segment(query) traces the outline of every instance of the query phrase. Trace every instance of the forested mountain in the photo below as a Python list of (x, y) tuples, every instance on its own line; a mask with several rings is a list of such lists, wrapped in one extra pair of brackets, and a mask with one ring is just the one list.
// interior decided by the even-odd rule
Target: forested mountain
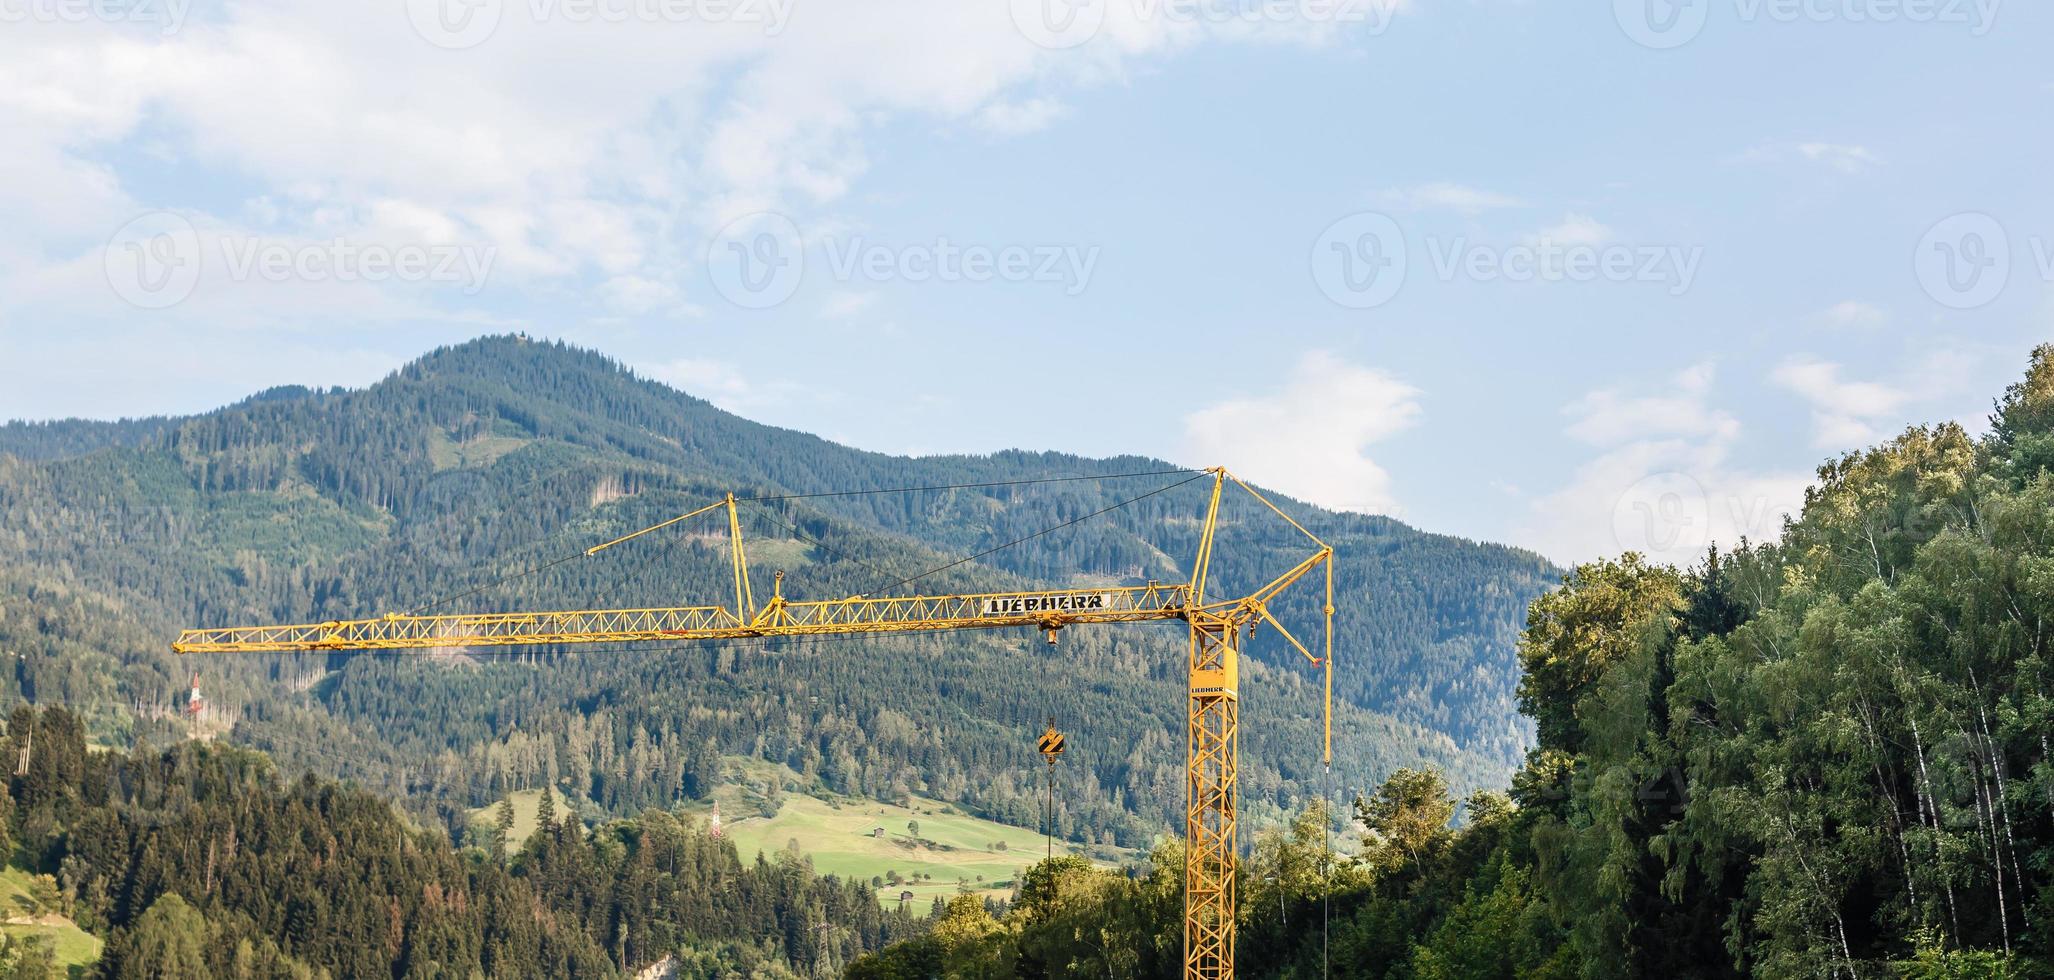
[[(75, 710), (94, 740), (124, 749), (135, 736), (203, 732), (267, 750), (288, 767), (347, 777), (461, 833), (463, 811), (512, 790), (555, 784), (595, 816), (626, 815), (706, 793), (725, 754), (779, 761), (834, 791), (893, 798), (916, 792), (959, 802), (986, 816), (1033, 824), (1039, 800), (1031, 736), (1051, 714), (1074, 735), (1058, 827), (1074, 839), (1142, 846), (1166, 825), (1181, 798), (1182, 634), (1144, 626), (1069, 631), (1052, 654), (1033, 636), (990, 634), (594, 649), (529, 655), (172, 657), (165, 647), (179, 626), (344, 619), (393, 612), (667, 605), (720, 601), (727, 586), (723, 527), (685, 526), (588, 558), (523, 573), (733, 491), (777, 497), (916, 486), (1010, 484), (915, 493), (804, 497), (749, 505), (744, 512), (761, 595), (779, 568), (794, 599), (862, 594), (1138, 496), (1109, 514), (918, 580), (921, 591), (1182, 579), (1195, 545), (1203, 488), (1160, 460), (1023, 453), (909, 459), (869, 453), (737, 418), (586, 351), (505, 336), (436, 351), (365, 390), (278, 389), (196, 418), (0, 426), (0, 653), (9, 654), (0, 696)], [(1389, 520), (1282, 502), (1339, 550), (1339, 784), (1364, 786), (1401, 765), (1433, 765), (1464, 786), (1502, 781), (1531, 739), (1515, 710), (1514, 638), (1526, 604), (1560, 574), (1529, 553), (1421, 533)], [(1317, 773), (1317, 680), (1268, 635), (1253, 647), (1244, 713), (1244, 794), (1257, 821), (1301, 807)], [(1265, 580), (1298, 560), (1304, 539), (1251, 503), (1227, 508), (1214, 573), (1220, 594)], [(194, 724), (179, 717), (192, 671), (199, 671), (209, 707)], [(1312, 589), (1277, 604), (1287, 623), (1316, 622)], [(1051, 476), (1102, 478), (1020, 485)]]
[[(1537, 723), (1538, 744), (1505, 792), (1481, 791), (1458, 803), (1439, 772), (1407, 768), (1353, 803), (1354, 851), (1329, 865), (1328, 819), (1315, 809), (1256, 840), (1242, 872), (1240, 975), (1450, 980), (1715, 977), (2024, 980), (2054, 976), (2054, 384), (2054, 344), (2036, 350), (2027, 376), (2001, 397), (1989, 435), (1975, 439), (1954, 423), (1911, 429), (1889, 443), (1827, 462), (1780, 542), (1709, 555), (1688, 572), (1627, 555), (1578, 567), (1563, 587), (1534, 602), (1520, 644), (1522, 705)], [(1170, 844), (1134, 879), (1063, 860), (1037, 868), (1010, 911), (956, 901), (928, 934), (854, 964), (852, 978), (1176, 975), (1182, 859)]]

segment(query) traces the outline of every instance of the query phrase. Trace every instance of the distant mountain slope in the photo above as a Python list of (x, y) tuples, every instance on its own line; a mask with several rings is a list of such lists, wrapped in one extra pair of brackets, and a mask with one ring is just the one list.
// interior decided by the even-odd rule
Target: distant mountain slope
[[(735, 417), (585, 350), (497, 337), (436, 351), (363, 391), (280, 389), (196, 418), (0, 426), (0, 653), (19, 654), (0, 693), (78, 706), (109, 739), (161, 728), (195, 666), (206, 675), (213, 721), (243, 742), (452, 811), (546, 781), (618, 810), (704, 793), (695, 768), (725, 752), (778, 760), (848, 793), (937, 795), (1031, 824), (1035, 797), (1027, 734), (1052, 712), (1074, 731), (1090, 776), (1063, 819), (1076, 835), (1133, 838), (1169, 815), (1180, 792), (1181, 636), (1171, 629), (1074, 630), (1052, 656), (1032, 637), (994, 634), (502, 658), (276, 657), (176, 662), (163, 648), (178, 625), (373, 615), (460, 595), (437, 611), (711, 601), (723, 593), (717, 527), (685, 529), (533, 575), (514, 574), (733, 490), (764, 495), (1153, 473), (1175, 468), (1159, 460), (1019, 452), (910, 459), (870, 453)], [(1338, 548), (1342, 780), (1357, 786), (1395, 765), (1425, 761), (1449, 768), (1458, 783), (1500, 779), (1525, 742), (1514, 704), (1514, 641), (1527, 601), (1559, 576), (1534, 554), (1422, 533), (1395, 521), (1279, 502)], [(748, 532), (761, 576), (783, 566), (794, 597), (858, 594), (1184, 479), (1153, 476), (900, 494), (826, 496), (750, 506)], [(1182, 580), (1194, 544), (1201, 497), (1198, 483), (919, 581), (928, 592), (1078, 581)], [(1313, 788), (1316, 691), (1309, 675), (1268, 636), (1254, 644), (1244, 735), (1251, 809), (1285, 805)], [(1267, 579), (1302, 555), (1302, 538), (1252, 505), (1228, 509), (1215, 574), (1222, 593)], [(1310, 591), (1280, 605), (1287, 623), (1317, 621)]]

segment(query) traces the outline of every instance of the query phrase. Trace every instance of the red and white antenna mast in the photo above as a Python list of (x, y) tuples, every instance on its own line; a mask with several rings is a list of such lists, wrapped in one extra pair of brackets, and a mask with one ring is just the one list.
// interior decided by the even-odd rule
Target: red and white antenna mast
[(186, 713), (190, 716), (197, 716), (206, 709), (206, 701), (200, 687), (199, 673), (195, 672), (192, 678), (192, 684), (186, 709)]
[(709, 837), (717, 840), (723, 838), (723, 832), (719, 804), (716, 799), (712, 805), (709, 829)]

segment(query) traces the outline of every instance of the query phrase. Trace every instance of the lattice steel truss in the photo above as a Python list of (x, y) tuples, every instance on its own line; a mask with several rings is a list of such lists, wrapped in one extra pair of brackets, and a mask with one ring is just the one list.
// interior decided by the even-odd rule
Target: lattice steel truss
[[(1256, 490), (1216, 467), (1190, 583), (1107, 588), (931, 596), (867, 597), (795, 602), (784, 598), (782, 572), (769, 602), (756, 604), (735, 496), (589, 549), (587, 556), (698, 516), (725, 509), (729, 531), (735, 605), (418, 616), (396, 615), (349, 621), (184, 630), (172, 647), (179, 654), (275, 651), (330, 651), (537, 646), (661, 640), (679, 641), (1029, 627), (1054, 632), (1075, 625), (1183, 620), (1189, 629), (1186, 809), (1185, 980), (1216, 980), (1233, 977), (1237, 905), (1238, 659), (1247, 632), (1266, 622), (1325, 675), (1324, 760), (1331, 761), (1333, 550)], [(1222, 497), (1231, 482), (1310, 539), (1316, 550), (1294, 567), (1247, 596), (1217, 601), (1206, 590)], [(1317, 656), (1270, 613), (1268, 602), (1308, 574), (1323, 567), (1326, 578), (1324, 649)]]

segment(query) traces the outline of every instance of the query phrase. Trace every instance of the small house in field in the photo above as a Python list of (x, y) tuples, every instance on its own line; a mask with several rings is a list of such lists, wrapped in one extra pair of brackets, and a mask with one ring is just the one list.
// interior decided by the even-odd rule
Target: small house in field
[(877, 839), (882, 839), (886, 837), (886, 829), (881, 826), (876, 826), (870, 834)]
[(915, 896), (913, 892), (909, 890), (905, 890), (900, 893), (898, 901), (902, 904), (913, 900)]

